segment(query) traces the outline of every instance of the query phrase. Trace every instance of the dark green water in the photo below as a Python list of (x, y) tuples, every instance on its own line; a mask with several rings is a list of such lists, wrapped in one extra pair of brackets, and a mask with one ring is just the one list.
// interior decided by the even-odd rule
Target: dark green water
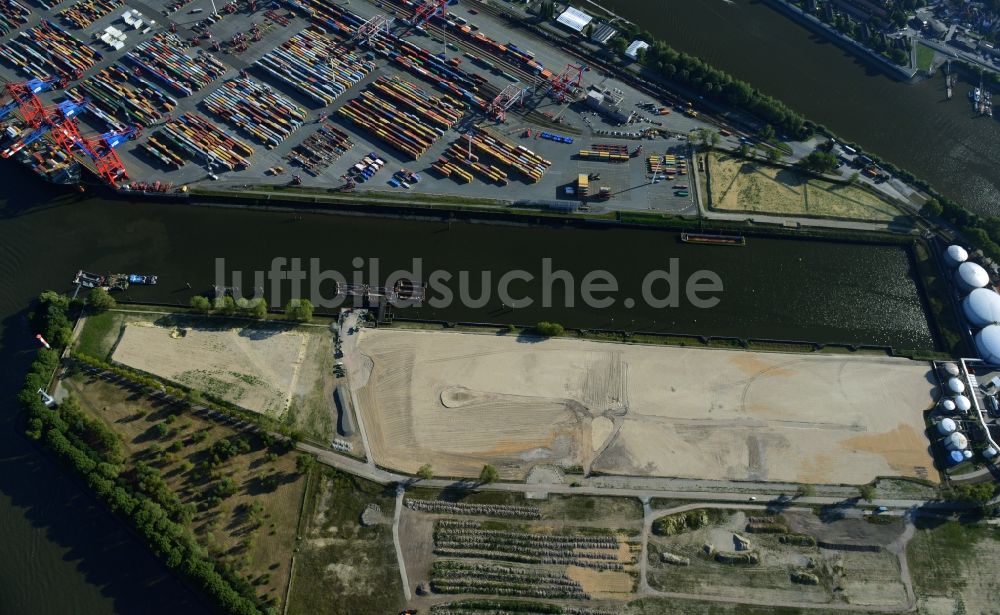
[(897, 81), (822, 37), (818, 36), (759, 0), (600, 0), (602, 4), (647, 29), (678, 49), (698, 56), (778, 98), (811, 119), (929, 181), (937, 189), (979, 213), (1000, 214), (1000, 123), (995, 119), (974, 115), (966, 96), (972, 85), (960, 82), (951, 101), (946, 100), (943, 75), (912, 85)]
[[(160, 275), (159, 286), (130, 290), (131, 299), (186, 304), (192, 292), (209, 289), (214, 280), (215, 257), (226, 257), (228, 269), (268, 269), (272, 256), (320, 258), (322, 266), (350, 273), (353, 257), (380, 258), (383, 271), (411, 264), (414, 257), (423, 258), (425, 270), (444, 269), (494, 272), (494, 280), (510, 266), (539, 274), (545, 256), (580, 279), (591, 269), (605, 269), (619, 280), (618, 301), (638, 296), (642, 279), (649, 270), (668, 266), (671, 258), (678, 258), (682, 279), (698, 268), (716, 271), (725, 286), (715, 309), (594, 308), (527, 308), (511, 312), (495, 297), (480, 308), (420, 309), (416, 316), (446, 320), (532, 323), (545, 318), (573, 326), (877, 344), (928, 349), (934, 347), (906, 250), (895, 247), (752, 238), (747, 248), (691, 246), (672, 233), (615, 229), (545, 228), (332, 216), (258, 212), (154, 203), (105, 202), (62, 194), (26, 176), (14, 165), (2, 170), (12, 198), (0, 204), (0, 374), (0, 530), (4, 547), (0, 565), (0, 614), (198, 613), (204, 607), (52, 460), (22, 436), (14, 396), (36, 343), (27, 328), (26, 304), (44, 288), (66, 289), (75, 270), (152, 272)], [(518, 296), (541, 296), (537, 284), (511, 287)]]

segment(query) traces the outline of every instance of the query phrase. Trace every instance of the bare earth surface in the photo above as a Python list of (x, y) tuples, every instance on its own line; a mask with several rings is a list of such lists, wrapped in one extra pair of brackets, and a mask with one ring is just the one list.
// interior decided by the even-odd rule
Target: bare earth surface
[(211, 393), (247, 409), (278, 418), (282, 417), (296, 397), (323, 396), (322, 388), (315, 394), (316, 384), (324, 377), (318, 370), (321, 357), (328, 353), (330, 344), (320, 339), (325, 333), (315, 335), (296, 330), (244, 328), (216, 329), (163, 327), (148, 323), (132, 322), (127, 325), (113, 354), (114, 361)]
[(567, 339), (529, 340), (503, 336), (364, 329), (358, 344), (370, 370), (366, 378), (354, 380), (374, 455), (378, 465), (414, 472), (424, 463), (431, 463), (438, 475), (475, 476), (485, 462), (494, 463), (505, 477), (523, 478), (534, 464), (579, 465), (610, 473), (723, 479), (863, 483), (880, 476), (934, 477), (921, 414), (932, 402), (928, 365), (905, 360), (827, 355), (800, 355), (611, 344)]

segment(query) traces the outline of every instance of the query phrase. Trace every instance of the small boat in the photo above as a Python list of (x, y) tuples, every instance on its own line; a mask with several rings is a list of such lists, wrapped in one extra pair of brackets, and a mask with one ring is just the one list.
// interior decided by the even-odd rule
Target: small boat
[(74, 278), (73, 283), (86, 288), (95, 288), (104, 285), (105, 277), (98, 274), (96, 274), (79, 270)]
[(156, 285), (159, 278), (155, 275), (130, 274), (128, 277), (129, 284), (140, 285)]

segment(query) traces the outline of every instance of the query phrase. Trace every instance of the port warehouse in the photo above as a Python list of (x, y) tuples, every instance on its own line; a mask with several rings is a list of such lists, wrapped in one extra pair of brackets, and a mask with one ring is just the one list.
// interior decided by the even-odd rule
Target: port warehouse
[[(296, 174), (304, 185), (331, 188), (362, 183), (372, 190), (410, 190), (517, 201), (562, 199), (581, 173), (595, 177), (593, 195), (604, 185), (619, 207), (693, 209), (692, 198), (677, 197), (666, 185), (652, 187), (645, 157), (630, 160), (604, 153), (644, 146), (644, 153), (685, 155), (686, 142), (665, 137), (640, 141), (612, 133), (634, 130), (583, 118), (585, 102), (566, 110), (548, 86), (571, 60), (535, 41), (515, 43), (499, 24), (480, 14), (472, 31), (463, 4), (448, 9), (449, 35), (442, 34), (443, 19), (436, 16), (419, 29), (406, 25), (415, 9), (404, 0), (382, 7), (358, 2), (347, 9), (328, 0), (261, 5), (220, 3), (218, 20), (201, 29), (206, 12), (191, 14), (201, 3), (163, 5), (163, 14), (144, 13), (128, 4), (68, 0), (24, 17), (12, 8), (0, 51), (0, 75), (11, 83), (60, 74), (69, 84), (38, 95), (45, 105), (84, 98), (89, 102), (78, 117), (81, 134), (97, 135), (138, 125), (142, 132), (115, 150), (129, 176), (116, 181), (121, 186), (183, 186), (217, 177), (222, 184), (288, 184)], [(54, 181), (73, 181), (64, 172), (74, 166), (49, 134), (16, 154)], [(392, 33), (381, 31), (368, 42), (360, 42), (357, 29), (377, 13), (397, 18)], [(17, 110), (4, 117), (8, 147), (31, 134)], [(506, 86), (513, 86), (515, 110), (497, 114), (490, 104)], [(669, 132), (683, 135), (698, 124), (678, 114)], [(564, 133), (546, 117), (558, 114), (576, 131)], [(563, 101), (585, 99), (584, 87), (570, 87)], [(628, 105), (649, 99), (625, 87)], [(523, 88), (528, 88), (528, 111), (517, 108)], [(93, 161), (77, 152), (74, 160), (93, 168)], [(191, 47), (191, 38), (212, 34)]]

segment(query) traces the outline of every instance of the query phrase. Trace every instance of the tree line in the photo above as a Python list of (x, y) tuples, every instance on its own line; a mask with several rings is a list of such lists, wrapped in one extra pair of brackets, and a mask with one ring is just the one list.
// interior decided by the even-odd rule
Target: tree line
[[(113, 511), (126, 517), (154, 551), (168, 566), (181, 572), (209, 595), (225, 612), (237, 615), (261, 615), (267, 610), (258, 600), (251, 586), (232, 571), (218, 564), (197, 541), (189, 529), (172, 519), (165, 508), (123, 473), (124, 449), (120, 437), (102, 422), (86, 415), (75, 401), (70, 400), (50, 409), (41, 400), (37, 389), (45, 389), (59, 365), (60, 350), (70, 341), (60, 330), (69, 327), (71, 303), (68, 297), (49, 291), (41, 295), (32, 317), (35, 330), (48, 335), (52, 349), (39, 349), (17, 398), (27, 413), (27, 435), (42, 443), (82, 476), (86, 483)], [(148, 491), (155, 493), (160, 491), (147, 471), (144, 477)]]

